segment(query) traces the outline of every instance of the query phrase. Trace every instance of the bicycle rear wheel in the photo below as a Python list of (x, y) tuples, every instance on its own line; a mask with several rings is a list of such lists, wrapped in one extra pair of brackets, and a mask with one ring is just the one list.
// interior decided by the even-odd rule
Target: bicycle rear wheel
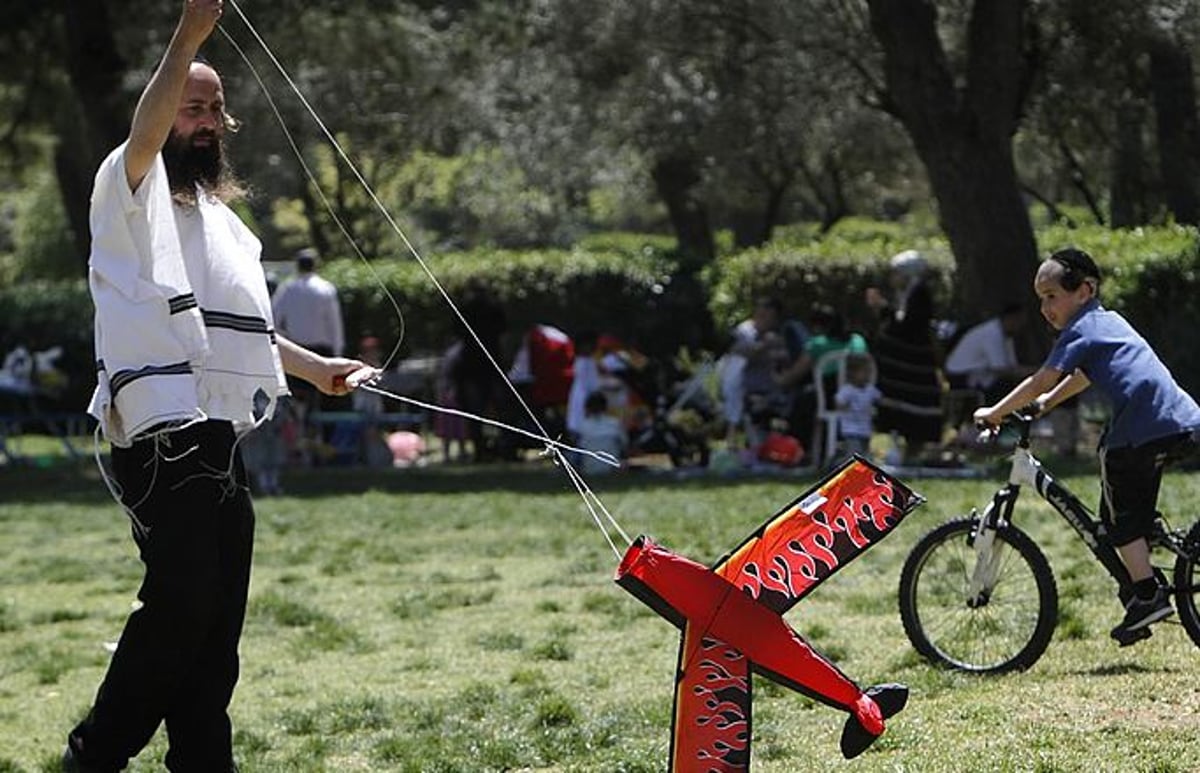
[[(1057, 587), (1049, 564), (1037, 545), (1023, 532), (1011, 526), (998, 530), (989, 550), (980, 555), (971, 539), (977, 524), (973, 518), (961, 518), (944, 523), (924, 536), (911, 551), (902, 570), (899, 592), (900, 610), (905, 632), (917, 651), (929, 660), (954, 669), (977, 673), (998, 673), (1028, 668), (1040, 658), (1050, 641), (1057, 622)], [(972, 591), (972, 579), (977, 576), (977, 563), (990, 561), (984, 588)]]
[(1194, 643), (1200, 646), (1200, 586), (1200, 522), (1196, 522), (1191, 528), (1185, 539), (1185, 546), (1189, 555), (1177, 557), (1174, 569), (1174, 584), (1176, 607), (1181, 623)]

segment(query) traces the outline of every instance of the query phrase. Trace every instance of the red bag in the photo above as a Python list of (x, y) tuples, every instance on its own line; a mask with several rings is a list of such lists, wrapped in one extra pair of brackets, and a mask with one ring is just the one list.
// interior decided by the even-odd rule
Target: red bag
[(785, 466), (796, 466), (802, 461), (805, 455), (804, 449), (799, 440), (792, 436), (775, 432), (768, 434), (758, 451), (759, 460), (767, 461)]

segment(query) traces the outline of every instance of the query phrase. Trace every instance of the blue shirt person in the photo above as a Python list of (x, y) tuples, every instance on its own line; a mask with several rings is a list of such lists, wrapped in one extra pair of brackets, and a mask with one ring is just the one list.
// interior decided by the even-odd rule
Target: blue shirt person
[(1040, 409), (1046, 411), (1093, 385), (1111, 407), (1111, 418), (1100, 443), (1101, 494), (1100, 515), (1133, 583), (1134, 594), (1127, 603), (1125, 618), (1111, 633), (1123, 645), (1145, 637), (1129, 635), (1173, 613), (1169, 598), (1154, 578), (1147, 539), (1156, 516), (1156, 504), (1163, 468), (1167, 461), (1193, 449), (1200, 424), (1200, 406), (1179, 385), (1145, 339), (1118, 313), (1104, 309), (1099, 302), (1100, 272), (1090, 254), (1069, 247), (1055, 252), (1039, 266), (1034, 285), (1044, 319), (1061, 334), (1043, 366), (998, 402), (975, 411), (975, 420), (995, 426), (1007, 415), (1036, 400)]

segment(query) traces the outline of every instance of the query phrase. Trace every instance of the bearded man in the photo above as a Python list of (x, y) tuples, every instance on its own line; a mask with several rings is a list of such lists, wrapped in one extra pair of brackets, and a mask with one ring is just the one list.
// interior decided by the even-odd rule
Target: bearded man
[(235, 771), (228, 706), (240, 671), (238, 653), (250, 576), (254, 514), (237, 440), (272, 414), (277, 397), (286, 393), (285, 372), (304, 379), (328, 394), (342, 394), (376, 373), (360, 361), (319, 355), (275, 335), (258, 241), (226, 204), (243, 193), (224, 160), (223, 141), (234, 124), (226, 111), (222, 81), (214, 68), (195, 57), (221, 17), (222, 0), (185, 0), (176, 30), (134, 113), (130, 137), (101, 164), (93, 188), (89, 282), (94, 303), (98, 384), (90, 406), (112, 448), (113, 490), (129, 518), (144, 568), (138, 607), (128, 619), (90, 713), (70, 732), (63, 762), (64, 771), (119, 771), (148, 743), (163, 722), (170, 742), (165, 764), (174, 773)]

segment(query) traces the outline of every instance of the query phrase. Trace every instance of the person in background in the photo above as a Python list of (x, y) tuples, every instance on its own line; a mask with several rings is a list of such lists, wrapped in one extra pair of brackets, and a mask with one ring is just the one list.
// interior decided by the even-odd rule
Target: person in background
[(745, 408), (743, 416), (750, 418), (747, 442), (755, 446), (765, 435), (772, 418), (788, 418), (792, 405), (790, 390), (779, 384), (780, 374), (789, 370), (801, 355), (809, 332), (800, 323), (785, 318), (782, 302), (775, 298), (761, 298), (755, 304), (751, 317), (741, 322), (735, 327), (729, 353), (744, 360), (744, 364), (730, 371), (730, 375), (738, 377), (741, 383), (730, 383), (725, 386), (731, 393), (743, 395)]
[[(276, 327), (279, 332), (310, 350), (326, 356), (341, 356), (345, 349), (345, 336), (340, 304), (336, 287), (330, 282), (317, 274), (318, 254), (314, 248), (303, 248), (295, 254), (296, 275), (282, 283), (273, 295), (272, 306)], [(302, 381), (292, 377), (289, 382), (303, 433), (310, 444), (318, 444), (324, 440), (316, 429), (307, 427), (307, 421), (311, 413), (322, 410), (346, 410), (345, 401), (329, 398)]]
[[(325, 356), (341, 356), (345, 348), (344, 328), (338, 294), (334, 285), (316, 273), (319, 258), (316, 249), (304, 248), (295, 254), (296, 274), (277, 288), (271, 299), (277, 331), (311, 350)], [(336, 445), (337, 426), (316, 426), (313, 421), (313, 414), (320, 411), (342, 411), (350, 409), (345, 400), (324, 395), (300, 379), (292, 377), (287, 381), (293, 398), (292, 407), (296, 421), (302, 460), (306, 465), (327, 460), (327, 451)]]
[[(605, 453), (617, 460), (622, 460), (625, 456), (628, 445), (627, 433), (618, 418), (608, 413), (608, 402), (604, 392), (597, 390), (588, 395), (585, 405), (586, 415), (578, 426), (578, 447), (588, 450)], [(593, 474), (612, 472), (617, 468), (589, 455), (582, 455), (580, 466), (584, 473)]]
[(789, 423), (794, 435), (807, 441), (812, 437), (817, 406), (817, 381), (824, 391), (825, 403), (832, 404), (837, 385), (837, 366), (826, 366), (826, 372), (820, 374), (818, 379), (813, 378), (812, 370), (825, 354), (844, 351), (865, 354), (868, 349), (866, 340), (858, 333), (847, 330), (843, 315), (829, 305), (819, 304), (812, 309), (809, 318), (809, 335), (804, 344), (802, 355), (777, 375), (777, 384), (791, 391), (793, 398), (791, 415)]
[(342, 315), (337, 289), (332, 283), (317, 274), (318, 254), (314, 248), (303, 248), (295, 255), (296, 275), (282, 284), (273, 295), (272, 304), (277, 330), (310, 350), (326, 356), (341, 356), (346, 348)]
[(377, 373), (359, 361), (319, 354), (275, 333), (258, 240), (227, 205), (242, 193), (225, 160), (224, 138), (237, 125), (228, 114), (220, 74), (195, 56), (222, 16), (223, 0), (186, 0), (168, 46), (134, 110), (129, 137), (100, 164), (92, 191), (89, 284), (94, 305), (98, 382), (89, 408), (111, 445), (112, 487), (130, 521), (144, 571), (136, 609), (129, 616), (90, 710), (68, 734), (62, 770), (83, 773), (121, 771), (166, 723), (168, 746), (164, 766), (175, 773), (236, 771), (228, 707), (239, 677), (239, 646), (248, 596), (255, 517), (237, 441), (274, 412), (277, 397), (286, 392), (285, 373), (301, 378), (327, 394), (343, 394)]
[[(466, 446), (468, 435), (467, 422), (463, 417), (448, 413), (438, 412), (434, 415), (434, 432), (441, 442), (443, 462), (464, 461), (470, 458)], [(457, 397), (454, 376), (464, 345), (462, 339), (455, 339), (443, 352), (439, 360), (435, 380), (435, 391), (438, 403), (446, 408), (457, 409), (461, 407)]]
[[(459, 407), (465, 412), (486, 416), (513, 416), (516, 412), (512, 399), (496, 366), (502, 357), (502, 341), (508, 329), (508, 316), (503, 306), (484, 283), (478, 281), (469, 283), (460, 309), (466, 324), (462, 326), (459, 335), (462, 345), (454, 364), (451, 379)], [(506, 455), (505, 440), (485, 431), (485, 425), (471, 420), (467, 425), (474, 461), (481, 462), (499, 459)]]
[(932, 293), (928, 283), (928, 262), (917, 250), (907, 250), (893, 256), (889, 262), (890, 295), (873, 287), (866, 290), (866, 303), (879, 315), (879, 330), (869, 346), (878, 366), (878, 383), (882, 396), (878, 402), (877, 425), (879, 429), (893, 432), (905, 439), (904, 454), (910, 458), (918, 458), (924, 446), (941, 443), (943, 425), (941, 380), (932, 326), (934, 310)]
[[(385, 411), (383, 397), (378, 393), (365, 390), (355, 390), (350, 397), (353, 410), (369, 417), (376, 418)], [(382, 366), (383, 356), (380, 340), (376, 336), (366, 335), (360, 340), (358, 348), (358, 359), (370, 366), (377, 369)]]
[(1060, 334), (1043, 365), (995, 404), (978, 409), (974, 416), (977, 422), (997, 427), (1005, 417), (1035, 401), (1040, 414), (1094, 385), (1113, 410), (1098, 445), (1101, 483), (1100, 515), (1130, 577), (1134, 592), (1125, 605), (1125, 616), (1110, 634), (1122, 647), (1146, 637), (1140, 630), (1174, 613), (1167, 590), (1159, 586), (1150, 561), (1148, 539), (1157, 516), (1156, 505), (1164, 467), (1170, 461), (1195, 453), (1200, 422), (1200, 406), (1177, 382), (1149, 344), (1120, 314), (1105, 309), (1098, 300), (1102, 274), (1092, 257), (1082, 250), (1070, 248), (1057, 251), (1039, 265), (1034, 284), (1043, 317)]
[(839, 442), (844, 453), (857, 453), (865, 456), (869, 454), (870, 442), (873, 432), (873, 421), (876, 403), (882, 394), (870, 380), (873, 364), (866, 354), (857, 353), (848, 355), (846, 361), (846, 382), (837, 389), (833, 401), (841, 415), (838, 422)]
[(943, 366), (949, 386), (954, 389), (973, 389), (983, 393), (985, 403), (994, 403), (1007, 393), (1032, 370), (1018, 363), (1013, 337), (1025, 323), (1025, 310), (1023, 304), (1011, 303), (1004, 306), (1000, 314), (967, 330), (950, 351)]
[(588, 329), (580, 331), (575, 337), (575, 357), (573, 365), (573, 377), (568, 397), (566, 417), (566, 430), (576, 437), (587, 414), (586, 407), (588, 399), (593, 393), (602, 390), (602, 380), (599, 362), (596, 355), (598, 339), (596, 331)]

